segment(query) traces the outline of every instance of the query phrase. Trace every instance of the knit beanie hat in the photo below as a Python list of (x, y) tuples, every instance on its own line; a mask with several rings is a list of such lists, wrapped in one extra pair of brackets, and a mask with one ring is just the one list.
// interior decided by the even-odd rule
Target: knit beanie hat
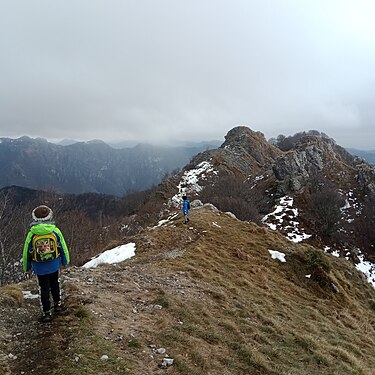
[(53, 217), (53, 213), (51, 209), (47, 206), (43, 205), (41, 205), (37, 207), (32, 211), (32, 217), (35, 222), (40, 222), (51, 221)]

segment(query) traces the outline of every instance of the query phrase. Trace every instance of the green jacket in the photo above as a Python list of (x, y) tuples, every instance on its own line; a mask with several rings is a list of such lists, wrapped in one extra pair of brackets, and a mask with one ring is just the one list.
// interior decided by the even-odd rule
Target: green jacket
[[(24, 272), (30, 270), (32, 265), (36, 274), (42, 274), (51, 273), (60, 268), (60, 264), (67, 265), (70, 261), (70, 255), (64, 238), (60, 230), (56, 226), (55, 224), (47, 223), (41, 223), (32, 226), (29, 231), (26, 238), (23, 249), (23, 268)], [(40, 235), (47, 234), (52, 232), (57, 236), (58, 244), (59, 258), (52, 261), (44, 262), (33, 262), (32, 259), (33, 252), (32, 245), (32, 239), (34, 235)]]

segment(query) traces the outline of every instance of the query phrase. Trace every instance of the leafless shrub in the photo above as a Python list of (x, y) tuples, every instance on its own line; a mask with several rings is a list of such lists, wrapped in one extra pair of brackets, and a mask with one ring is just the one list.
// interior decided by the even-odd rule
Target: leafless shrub
[(309, 205), (314, 221), (314, 230), (324, 236), (331, 236), (338, 228), (341, 217), (341, 213), (340, 209), (344, 204), (345, 202), (337, 190), (333, 186), (325, 185), (321, 186), (311, 193), (309, 201)]
[(224, 212), (232, 212), (238, 219), (256, 222), (260, 224), (259, 204), (262, 198), (260, 196), (257, 192), (250, 189), (250, 182), (244, 181), (241, 178), (233, 176), (228, 176), (220, 179), (220, 183), (210, 186), (206, 186), (199, 198), (204, 202), (207, 202), (211, 203), (220, 210)]
[[(20, 281), (22, 275), (21, 264), (23, 242), (29, 227), (29, 216), (24, 215), (25, 209), (14, 205), (9, 192), (2, 191), (0, 194), (0, 286), (12, 282)], [(31, 209), (31, 205), (24, 206), (27, 210)]]

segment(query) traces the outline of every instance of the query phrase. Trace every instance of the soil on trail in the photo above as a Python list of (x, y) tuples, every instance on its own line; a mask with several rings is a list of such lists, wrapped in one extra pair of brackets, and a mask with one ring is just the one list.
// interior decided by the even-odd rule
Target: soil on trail
[[(165, 325), (161, 316), (164, 302), (160, 299), (162, 289), (168, 289), (186, 296), (190, 293), (198, 293), (183, 273), (169, 278), (164, 271), (159, 275), (153, 275), (149, 265), (141, 266), (104, 266), (94, 269), (72, 268), (64, 271), (61, 278), (66, 312), (56, 315), (51, 323), (40, 323), (39, 299), (26, 299), (21, 306), (10, 306), (1, 309), (0, 318), (3, 323), (3, 337), (7, 344), (8, 368), (3, 374), (61, 374), (61, 364), (67, 361), (72, 363), (80, 361), (82, 354), (74, 341), (83, 339), (71, 333), (82, 329), (82, 314), (88, 314), (94, 327), (92, 334), (114, 344), (120, 351), (124, 351), (129, 362), (129, 373), (136, 374), (157, 374), (165, 373), (166, 369), (159, 368), (164, 356), (155, 354), (155, 349), (158, 343), (154, 341), (155, 333)], [(20, 284), (26, 290), (37, 293), (36, 280)], [(143, 351), (134, 353), (131, 349), (133, 343), (135, 349), (142, 345)], [(98, 354), (96, 360), (100, 363), (102, 355), (109, 355), (104, 351)], [(135, 373), (130, 368), (137, 369)], [(80, 310), (84, 306), (85, 310)]]
[[(1, 336), (3, 343), (1, 350), (3, 352), (1, 374), (53, 374), (76, 373), (68, 369), (81, 366), (83, 373), (98, 373), (103, 361), (102, 356), (116, 357), (113, 372), (106, 373), (146, 374), (161, 374), (174, 372), (172, 368), (165, 368), (161, 366), (164, 357), (168, 356), (168, 348), (159, 354), (155, 350), (159, 348), (157, 337), (160, 330), (165, 330), (169, 324), (178, 325), (182, 322), (172, 321), (162, 313), (166, 303), (162, 298), (166, 291), (179, 294), (181, 298), (186, 299), (193, 294), (198, 298), (203, 298), (203, 289), (184, 272), (175, 273), (159, 266), (164, 262), (182, 256), (185, 250), (175, 247), (178, 240), (180, 246), (190, 243), (196, 235), (192, 227), (181, 226), (182, 230), (177, 239), (174, 228), (166, 229), (166, 235), (158, 238), (146, 235), (138, 238), (137, 255), (141, 262), (129, 260), (120, 264), (106, 265), (88, 269), (77, 267), (70, 267), (61, 272), (60, 279), (65, 311), (55, 315), (51, 323), (40, 323), (41, 314), (39, 298), (24, 298), (21, 302), (11, 298), (0, 304)], [(38, 293), (37, 280), (35, 276), (30, 280), (17, 284), (18, 292), (30, 292), (36, 297)], [(89, 361), (91, 368), (85, 367)]]
[[(0, 374), (42, 374), (59, 373), (54, 369), (58, 368), (61, 357), (56, 356), (57, 352), (63, 353), (65, 349), (65, 343), (61, 338), (60, 331), (67, 327), (66, 318), (57, 315), (52, 323), (41, 323), (41, 310), (38, 295), (38, 290), (36, 278), (31, 279), (17, 285), (19, 293), (25, 292), (29, 297), (22, 300), (2, 297), (1, 301), (0, 318), (3, 324), (1, 328), (1, 336), (3, 340), (3, 351), (2, 366)], [(16, 293), (17, 289), (13, 289), (12, 294)]]

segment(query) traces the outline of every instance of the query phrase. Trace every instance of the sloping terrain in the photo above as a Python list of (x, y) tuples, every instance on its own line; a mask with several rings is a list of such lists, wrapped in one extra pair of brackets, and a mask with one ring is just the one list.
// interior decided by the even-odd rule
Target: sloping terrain
[[(349, 254), (353, 260), (359, 253), (375, 263), (374, 241), (375, 211), (375, 168), (364, 160), (351, 155), (331, 139), (312, 135), (301, 137), (288, 151), (283, 151), (266, 141), (262, 133), (253, 131), (245, 126), (239, 126), (229, 131), (222, 146), (217, 149), (207, 151), (196, 156), (174, 180), (175, 188), (173, 201), (177, 202), (182, 194), (188, 195), (191, 200), (199, 199), (203, 202), (212, 203), (221, 210), (233, 212), (239, 219), (257, 222), (274, 211), (284, 199), (293, 199), (293, 206), (289, 209), (298, 210), (298, 225), (311, 235), (307, 241), (312, 245), (322, 248), (326, 246), (333, 248), (342, 254)], [(276, 229), (287, 234), (289, 226), (294, 225), (296, 217), (290, 214), (292, 222), (286, 220)]]
[[(35, 279), (0, 290), (0, 317), (3, 324), (0, 328), (2, 359), (0, 374), (178, 374), (195, 375), (210, 374), (319, 375), (372, 374), (375, 367), (375, 291), (349, 262), (332, 256), (310, 246), (292, 243), (278, 233), (220, 212), (210, 205), (191, 209), (191, 225), (183, 225), (181, 217), (171, 218), (127, 240), (136, 244), (136, 256), (122, 263), (87, 269), (72, 267), (63, 271), (62, 275), (66, 312), (50, 324), (42, 325), (37, 322), (39, 312), (37, 299), (21, 299), (20, 290), (35, 292)], [(161, 364), (166, 355), (173, 359), (173, 364), (164, 368)], [(270, 250), (282, 253), (279, 259), (272, 259)]]

